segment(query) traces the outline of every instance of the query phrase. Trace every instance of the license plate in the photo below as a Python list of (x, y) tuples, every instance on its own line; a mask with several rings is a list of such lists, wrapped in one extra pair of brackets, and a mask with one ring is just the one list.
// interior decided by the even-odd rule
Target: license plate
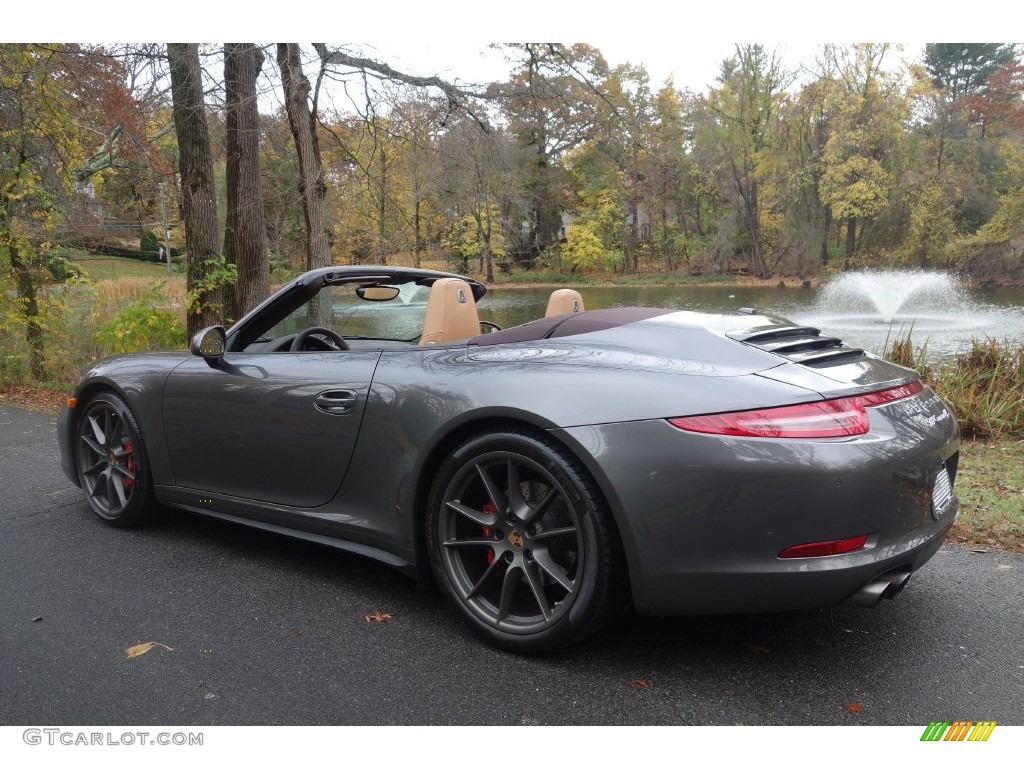
[(932, 511), (933, 517), (937, 520), (941, 519), (949, 510), (952, 506), (953, 500), (953, 492), (947, 469), (943, 466), (937, 475), (933, 489), (932, 500)]

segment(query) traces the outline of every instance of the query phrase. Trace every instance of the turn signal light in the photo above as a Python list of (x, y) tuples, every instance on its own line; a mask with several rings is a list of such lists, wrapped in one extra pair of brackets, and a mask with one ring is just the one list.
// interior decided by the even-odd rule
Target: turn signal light
[(841, 554), (857, 550), (863, 547), (868, 539), (868, 533), (844, 539), (809, 543), (792, 546), (783, 550), (778, 554), (778, 558), (798, 558), (817, 557)]
[(908, 384), (850, 397), (832, 399), (794, 405), (750, 410), (673, 418), (667, 419), (673, 426), (688, 431), (711, 434), (747, 437), (792, 438), (818, 438), (855, 436), (867, 433), (870, 425), (866, 408), (910, 397), (922, 391), (924, 386), (919, 380)]

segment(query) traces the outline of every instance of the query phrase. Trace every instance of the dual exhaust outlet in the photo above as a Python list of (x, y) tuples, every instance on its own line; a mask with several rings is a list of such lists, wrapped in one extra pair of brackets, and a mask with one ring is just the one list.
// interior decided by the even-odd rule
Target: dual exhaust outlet
[(877, 576), (858, 590), (847, 602), (864, 607), (874, 607), (883, 599), (893, 599), (903, 589), (910, 577), (910, 570), (892, 570)]

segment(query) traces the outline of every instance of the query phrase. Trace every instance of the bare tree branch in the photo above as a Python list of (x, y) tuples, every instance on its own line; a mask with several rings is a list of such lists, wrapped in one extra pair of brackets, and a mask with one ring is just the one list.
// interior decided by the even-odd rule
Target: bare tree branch
[(366, 76), (373, 76), (403, 83), (416, 87), (437, 89), (445, 95), (451, 105), (456, 106), (466, 113), (485, 133), (491, 130), (485, 117), (479, 114), (472, 104), (472, 100), (486, 98), (483, 94), (467, 90), (446, 81), (436, 76), (416, 76), (395, 69), (388, 64), (371, 59), (352, 55), (340, 50), (330, 50), (324, 43), (314, 43), (313, 46), (325, 65), (339, 65), (352, 68)]

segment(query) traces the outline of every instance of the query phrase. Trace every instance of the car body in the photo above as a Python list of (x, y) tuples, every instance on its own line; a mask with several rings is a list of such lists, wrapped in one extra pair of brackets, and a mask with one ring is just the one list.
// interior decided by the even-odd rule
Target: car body
[(176, 507), (316, 541), (378, 559), (411, 574), (432, 573), (457, 610), (488, 640), (513, 651), (544, 652), (588, 636), (629, 604), (646, 615), (735, 613), (811, 609), (851, 600), (867, 605), (892, 596), (939, 547), (956, 514), (957, 428), (950, 410), (913, 372), (787, 320), (747, 309), (720, 315), (647, 308), (582, 309), (581, 296), (568, 290), (547, 316), (513, 328), (482, 332), (476, 306), (486, 288), (472, 279), (426, 270), (380, 267), (330, 267), (302, 274), (229, 329), (211, 328), (197, 334), (189, 351), (127, 355), (98, 362), (85, 373), (58, 422), (63, 470), (82, 488), (96, 514), (114, 526), (147, 522), (161, 507)]

